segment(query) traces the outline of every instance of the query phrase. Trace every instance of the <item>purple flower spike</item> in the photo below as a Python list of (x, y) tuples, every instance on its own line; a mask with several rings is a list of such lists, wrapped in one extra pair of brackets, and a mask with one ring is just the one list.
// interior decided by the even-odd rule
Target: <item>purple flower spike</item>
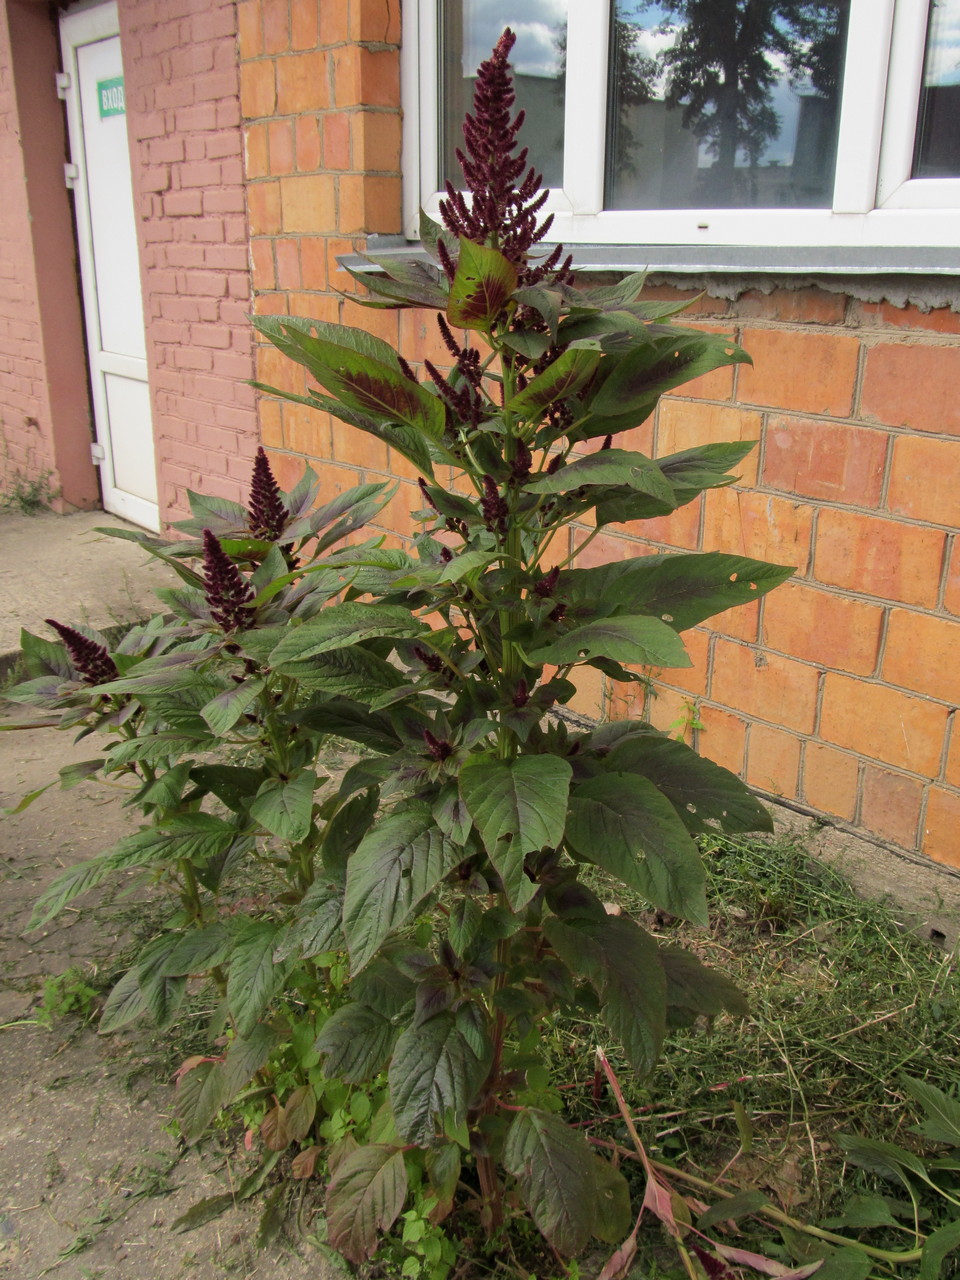
[(258, 448), (254, 464), (248, 511), (248, 527), (255, 538), (272, 541), (280, 537), (289, 519), (289, 513), (283, 501), (280, 489), (270, 467), (265, 451), (262, 446)]
[(51, 619), (46, 619), (46, 624), (56, 631), (65, 645), (71, 661), (78, 674), (85, 683), (92, 685), (102, 684), (117, 678), (119, 674), (118, 669), (105, 648), (74, 629)]
[(224, 552), (217, 537), (208, 528), (203, 533), (203, 544), (204, 590), (213, 619), (227, 632), (246, 629), (251, 625), (252, 615), (249, 607), (253, 599), (253, 593), (237, 567)]
[(554, 218), (550, 215), (538, 224), (537, 217), (549, 194), (541, 189), (542, 176), (527, 166), (527, 148), (514, 154), (524, 117), (522, 110), (511, 122), (511, 112), (515, 99), (508, 59), (517, 36), (507, 27), (489, 58), (480, 65), (475, 87), (473, 114), (467, 114), (464, 125), (465, 151), (457, 151), (470, 201), (448, 181), (446, 185), (447, 198), (440, 202), (440, 214), (448, 230), (473, 242), (494, 246), (517, 267), (521, 285), (531, 285), (559, 267), (559, 275), (566, 279), (570, 260), (559, 265), (563, 250), (560, 245), (537, 267), (527, 266), (526, 255), (546, 234)]

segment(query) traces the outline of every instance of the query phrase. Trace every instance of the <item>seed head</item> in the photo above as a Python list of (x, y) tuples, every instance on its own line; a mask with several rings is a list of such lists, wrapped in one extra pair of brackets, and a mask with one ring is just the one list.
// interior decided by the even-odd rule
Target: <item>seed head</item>
[(213, 619), (227, 632), (246, 629), (251, 625), (252, 615), (248, 606), (253, 602), (253, 592), (240, 571), (223, 550), (218, 539), (208, 528), (203, 533), (203, 545), (204, 591)]
[(248, 511), (248, 526), (254, 537), (270, 541), (279, 538), (289, 519), (289, 513), (283, 501), (280, 489), (270, 467), (265, 451), (261, 445), (258, 449), (254, 464)]
[(118, 677), (119, 673), (115, 664), (105, 648), (73, 628), (51, 619), (45, 619), (46, 623), (59, 635), (65, 646), (73, 666), (83, 682), (92, 685), (106, 683)]

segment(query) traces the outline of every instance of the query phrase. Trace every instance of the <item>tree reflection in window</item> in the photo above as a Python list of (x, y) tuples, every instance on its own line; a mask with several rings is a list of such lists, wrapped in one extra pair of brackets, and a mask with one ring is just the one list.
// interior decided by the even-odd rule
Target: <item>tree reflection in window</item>
[(613, 25), (606, 167), (606, 207), (615, 209), (831, 207), (849, 0), (656, 0), (617, 0)]

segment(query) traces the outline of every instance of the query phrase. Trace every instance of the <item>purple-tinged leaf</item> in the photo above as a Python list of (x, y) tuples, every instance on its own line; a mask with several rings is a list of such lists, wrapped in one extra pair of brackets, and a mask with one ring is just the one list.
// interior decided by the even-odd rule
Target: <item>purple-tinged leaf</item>
[(447, 317), (452, 326), (487, 332), (503, 311), (517, 285), (516, 268), (498, 251), (462, 238), (456, 274), (451, 286)]
[(406, 1197), (408, 1185), (403, 1153), (392, 1146), (362, 1146), (349, 1154), (339, 1164), (327, 1191), (326, 1208), (329, 1242), (350, 1261), (358, 1264), (373, 1256), (381, 1236), (396, 1222)]

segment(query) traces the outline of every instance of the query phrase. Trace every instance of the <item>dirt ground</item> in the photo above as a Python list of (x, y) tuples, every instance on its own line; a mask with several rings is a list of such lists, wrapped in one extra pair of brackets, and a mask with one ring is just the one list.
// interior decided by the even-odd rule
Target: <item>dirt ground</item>
[(51, 1029), (35, 1023), (45, 979), (77, 966), (87, 976), (110, 961), (129, 938), (130, 902), (101, 897), (95, 911), (66, 911), (41, 932), (24, 934), (35, 899), (61, 868), (98, 852), (130, 830), (131, 816), (105, 788), (51, 789), (20, 815), (2, 816), (25, 794), (49, 781), (63, 764), (96, 756), (89, 739), (73, 745), (71, 734), (52, 731), (0, 732), (0, 1077), (4, 1094), (0, 1127), (0, 1278), (35, 1280), (49, 1274), (57, 1280), (208, 1280), (218, 1277), (329, 1280), (339, 1274), (310, 1243), (288, 1241), (259, 1253), (254, 1245), (260, 1212), (247, 1204), (234, 1207), (217, 1220), (186, 1234), (173, 1233), (169, 1225), (200, 1198), (226, 1192), (249, 1170), (212, 1144), (184, 1155), (164, 1128), (171, 1114), (173, 1084), (146, 1067), (147, 1038), (100, 1037), (69, 1014), (54, 1018)]

